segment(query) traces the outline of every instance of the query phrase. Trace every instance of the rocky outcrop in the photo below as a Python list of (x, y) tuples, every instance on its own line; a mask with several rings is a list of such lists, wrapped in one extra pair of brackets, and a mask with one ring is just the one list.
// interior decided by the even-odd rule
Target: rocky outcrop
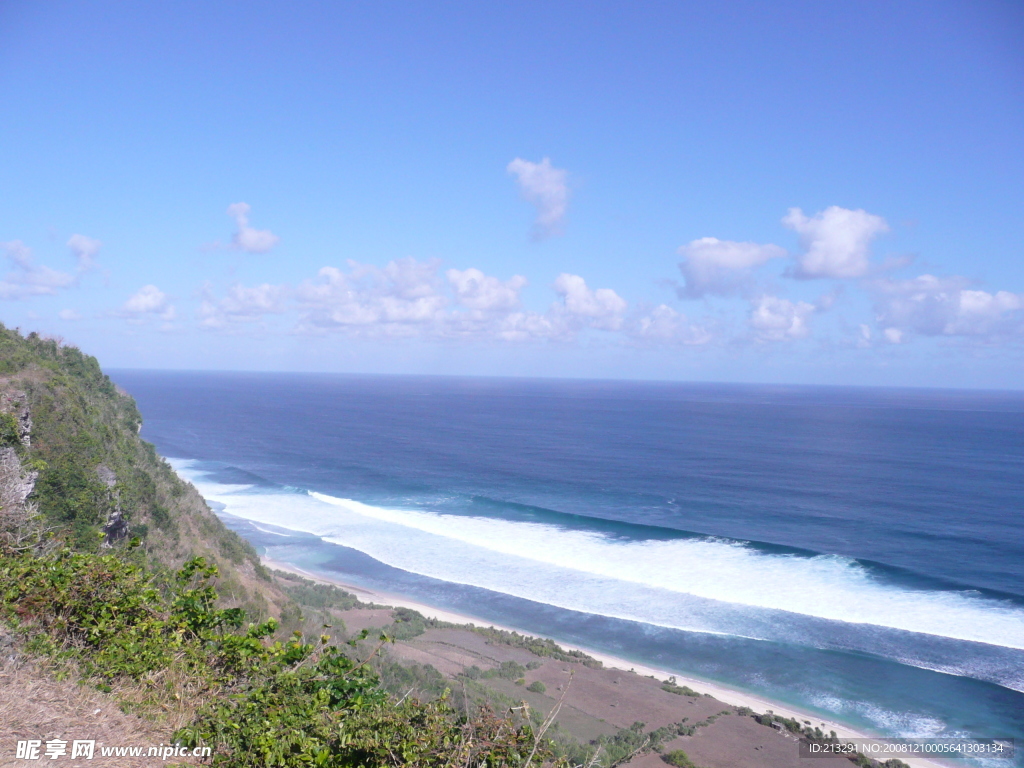
[(119, 494), (117, 490), (117, 477), (115, 472), (102, 464), (96, 467), (96, 472), (99, 479), (107, 488), (110, 496), (110, 510), (106, 522), (102, 528), (105, 538), (102, 546), (110, 547), (117, 541), (126, 537), (129, 532), (129, 526), (120, 502)]
[[(27, 471), (22, 464), (18, 447), (9, 444), (0, 448), (0, 518), (3, 522), (0, 528), (7, 529), (22, 524), (35, 510), (27, 501), (34, 489), (39, 472), (33, 470)], [(25, 393), (19, 390), (9, 390), (0, 393), (0, 412), (13, 415), (18, 427), (18, 438), (22, 446), (30, 448), (32, 421)]]
[(15, 448), (3, 446), (0, 450), (0, 539), (8, 545), (17, 547), (26, 535), (27, 525), (36, 512), (35, 505), (27, 501), (28, 496), (33, 492), (38, 475), (37, 471), (25, 471)]

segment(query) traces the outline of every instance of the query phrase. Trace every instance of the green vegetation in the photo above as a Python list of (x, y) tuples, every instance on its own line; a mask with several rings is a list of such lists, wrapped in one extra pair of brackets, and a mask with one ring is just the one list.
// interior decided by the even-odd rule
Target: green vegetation
[(546, 692), (546, 687), (543, 682), (539, 681), (535, 681), (528, 686), (527, 685), (527, 690), (536, 693), (542, 694)]
[(668, 764), (680, 768), (696, 768), (684, 750), (674, 750), (662, 755), (662, 760)]
[(567, 651), (556, 644), (553, 640), (522, 635), (516, 632), (496, 629), (492, 627), (484, 628), (475, 626), (474, 631), (486, 637), (489, 643), (499, 645), (505, 645), (526, 650), (540, 657), (551, 658), (558, 661), (579, 663), (592, 668), (601, 668), (601, 662), (580, 651), (573, 650)]
[(667, 682), (662, 685), (662, 690), (678, 695), (683, 695), (691, 697), (699, 697), (701, 694), (687, 686), (681, 686)]
[[(775, 728), (780, 727), (798, 736), (801, 740), (809, 742), (829, 742), (833, 743), (840, 741), (833, 730), (827, 735), (818, 727), (811, 727), (809, 723), (802, 725), (799, 720), (784, 717), (769, 711), (763, 714), (756, 714), (745, 708), (739, 714), (750, 714), (758, 722), (763, 725)], [(856, 765), (862, 768), (911, 768), (905, 763), (896, 758), (881, 762), (857, 752), (847, 758)]]
[(58, 660), (75, 662), (80, 670), (102, 688), (119, 679), (140, 680), (157, 671), (170, 671), (193, 692), (218, 688), (247, 673), (253, 661), (267, 652), (260, 640), (273, 632), (277, 624), (273, 619), (238, 633), (245, 617), (241, 609), (216, 609), (217, 592), (210, 583), (218, 571), (201, 558), (190, 560), (162, 590), (152, 575), (131, 560), (132, 545), (123, 553), (107, 555), (75, 552), (65, 547), (46, 552), (44, 537), (36, 548), (18, 552), (0, 549), (0, 618), (29, 639), (33, 650), (50, 654)]
[(284, 591), (297, 602), (304, 606), (325, 611), (333, 610), (344, 611), (359, 607), (373, 607), (362, 603), (352, 594), (333, 585), (316, 583), (297, 575), (274, 569), (273, 574), (281, 585)]
[(11, 447), (20, 448), (22, 445), (20, 434), (20, 426), (18, 420), (12, 413), (0, 413), (0, 447)]
[(526, 671), (525, 667), (514, 661), (504, 661), (496, 668), (484, 672), (481, 677), (485, 678), (496, 677), (509, 680), (514, 680), (523, 679)]

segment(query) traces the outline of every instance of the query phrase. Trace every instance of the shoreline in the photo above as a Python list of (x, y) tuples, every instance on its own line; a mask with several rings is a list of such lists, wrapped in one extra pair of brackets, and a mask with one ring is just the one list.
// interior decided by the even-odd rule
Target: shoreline
[[(566, 650), (580, 651), (599, 661), (606, 667), (650, 677), (663, 681), (674, 676), (678, 684), (685, 685), (702, 694), (707, 694), (726, 704), (739, 707), (746, 707), (760, 713), (769, 711), (787, 718), (810, 722), (825, 732), (834, 731), (840, 739), (876, 739), (884, 737), (858, 730), (810, 712), (723, 685), (634, 662), (599, 651), (551, 638)], [(491, 627), (524, 635), (549, 639), (542, 635), (499, 624), (466, 614), (451, 611), (414, 600), (398, 594), (372, 590), (308, 571), (292, 564), (260, 555), (263, 566), (303, 577), (316, 582), (336, 586), (354, 594), (361, 601), (391, 607), (403, 607), (417, 611), (425, 617), (456, 624), (472, 624), (479, 627)], [(910, 758), (903, 761), (914, 768), (949, 768), (950, 764), (922, 758)]]

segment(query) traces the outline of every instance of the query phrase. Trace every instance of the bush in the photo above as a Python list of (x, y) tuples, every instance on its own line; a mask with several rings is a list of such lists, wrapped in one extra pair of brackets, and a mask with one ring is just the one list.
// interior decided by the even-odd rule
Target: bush
[(20, 428), (18, 420), (13, 414), (7, 413), (0, 413), (0, 447), (21, 447)]
[(681, 686), (667, 682), (662, 685), (662, 690), (678, 695), (683, 695), (693, 697), (699, 697), (701, 694), (687, 686)]
[(662, 760), (670, 765), (680, 768), (696, 768), (684, 750), (674, 750), (662, 755)]
[(542, 694), (546, 692), (546, 686), (540, 681), (535, 681), (527, 687), (527, 690), (536, 693)]
[(492, 678), (497, 677), (509, 680), (516, 680), (524, 677), (526, 670), (523, 666), (514, 661), (504, 661), (496, 668), (488, 670), (482, 673), (481, 677), (486, 678)]
[(202, 558), (193, 558), (177, 573), (166, 595), (156, 588), (152, 577), (139, 566), (114, 555), (98, 555), (62, 549), (44, 559), (28, 554), (0, 557), (0, 609), (5, 620), (61, 650), (58, 655), (79, 661), (87, 675), (108, 681), (121, 677), (136, 679), (171, 666), (209, 688), (241, 675), (264, 651), (260, 639), (271, 634), (277, 625), (272, 621), (236, 634), (245, 617), (240, 609), (215, 609), (217, 594), (209, 581), (217, 575), (217, 567), (207, 565)]

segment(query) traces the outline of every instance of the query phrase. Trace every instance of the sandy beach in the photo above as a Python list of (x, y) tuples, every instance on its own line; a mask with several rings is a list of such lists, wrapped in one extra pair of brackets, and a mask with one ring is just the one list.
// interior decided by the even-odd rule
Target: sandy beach
[[(677, 684), (687, 686), (701, 694), (705, 694), (723, 703), (738, 707), (746, 707), (760, 713), (769, 711), (787, 718), (796, 719), (803, 723), (808, 722), (825, 732), (834, 731), (841, 738), (879, 738), (878, 734), (871, 734), (793, 707), (719, 684), (634, 662), (584, 647), (559, 641), (559, 645), (568, 650), (579, 650), (600, 661), (608, 669), (630, 672), (642, 677), (652, 677), (661, 682), (675, 676)], [(456, 624), (470, 624), (534, 635), (514, 627), (501, 625), (466, 614), (454, 612), (413, 600), (401, 595), (368, 589), (305, 570), (288, 563), (263, 557), (262, 562), (269, 568), (291, 573), (318, 582), (337, 586), (355, 595), (360, 601), (390, 607), (404, 607), (418, 611), (425, 617)], [(903, 761), (916, 768), (948, 768), (951, 764), (920, 758), (907, 758)]]

